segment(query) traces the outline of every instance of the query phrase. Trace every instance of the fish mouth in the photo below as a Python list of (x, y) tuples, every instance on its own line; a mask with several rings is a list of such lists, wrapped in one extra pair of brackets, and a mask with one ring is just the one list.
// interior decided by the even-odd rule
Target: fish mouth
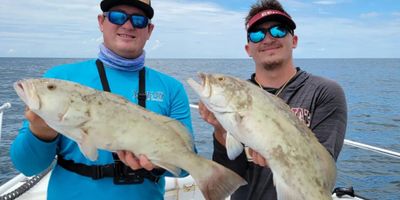
[(202, 82), (202, 86), (205, 87), (205, 85), (208, 79), (207, 80), (207, 75), (204, 73), (200, 72), (199, 71), (198, 76), (201, 80)]
[[(208, 78), (207, 74), (199, 72), (198, 75), (198, 76), (200, 79), (201, 83), (196, 82), (196, 81), (191, 78), (188, 79), (187, 82), (192, 88), (200, 97), (207, 98), (211, 96), (211, 91), (208, 82)], [(206, 94), (207, 92), (208, 91), (209, 91), (208, 94)], [(208, 87), (208, 90), (207, 89)]]
[(32, 110), (36, 110), (40, 109), (40, 102), (38, 97), (36, 94), (36, 90), (32, 83), (28, 80), (24, 81), (18, 81), (13, 84), (14, 89), (22, 101)]

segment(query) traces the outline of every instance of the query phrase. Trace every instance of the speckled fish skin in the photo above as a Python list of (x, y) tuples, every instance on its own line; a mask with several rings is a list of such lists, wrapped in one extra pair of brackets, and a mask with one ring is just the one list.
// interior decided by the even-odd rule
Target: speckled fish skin
[(48, 125), (60, 133), (77, 142), (83, 154), (91, 160), (97, 160), (97, 149), (103, 149), (111, 151), (127, 150), (139, 155), (146, 155), (153, 163), (166, 169), (178, 176), (182, 168), (192, 175), (206, 199), (213, 200), (219, 200), (224, 199), (242, 185), (246, 184), (245, 180), (232, 171), (213, 161), (204, 158), (194, 153), (192, 139), (187, 130), (179, 121), (151, 112), (135, 104), (130, 103), (122, 97), (106, 92), (100, 91), (71, 82), (53, 79), (29, 79), (16, 82), (14, 86), (17, 93), (30, 109), (44, 119)]
[[(198, 93), (202, 101), (209, 110), (213, 112), (215, 116), (226, 130), (236, 140), (248, 146), (258, 152), (265, 157), (273, 173), (274, 180), (279, 200), (328, 200), (332, 199), (331, 192), (334, 186), (336, 177), (336, 166), (332, 157), (326, 149), (320, 144), (312, 131), (292, 113), (288, 105), (279, 98), (246, 81), (240, 80), (234, 77), (217, 74), (206, 74), (200, 73), (200, 78), (203, 83), (199, 84), (192, 79), (188, 80), (189, 85)], [(231, 150), (227, 143), (228, 155)]]

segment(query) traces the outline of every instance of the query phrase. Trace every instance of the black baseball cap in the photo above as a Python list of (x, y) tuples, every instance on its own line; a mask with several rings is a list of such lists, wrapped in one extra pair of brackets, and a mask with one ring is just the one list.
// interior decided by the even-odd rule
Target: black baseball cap
[(151, 6), (151, 0), (102, 0), (100, 6), (102, 11), (105, 12), (109, 11), (112, 7), (119, 5), (127, 5), (136, 7), (144, 11), (145, 15), (150, 19), (154, 16), (154, 11), (152, 7)]

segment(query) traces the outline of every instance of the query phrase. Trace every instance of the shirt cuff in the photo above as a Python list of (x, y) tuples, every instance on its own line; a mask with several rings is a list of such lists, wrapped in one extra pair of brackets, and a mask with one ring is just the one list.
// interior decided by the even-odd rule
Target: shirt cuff
[(38, 137), (28, 128), (28, 132), (27, 136), (29, 140), (30, 141), (36, 144), (41, 145), (46, 144), (51, 145), (55, 145), (53, 144), (57, 143), (60, 134), (57, 135), (54, 139), (50, 140), (44, 140)]

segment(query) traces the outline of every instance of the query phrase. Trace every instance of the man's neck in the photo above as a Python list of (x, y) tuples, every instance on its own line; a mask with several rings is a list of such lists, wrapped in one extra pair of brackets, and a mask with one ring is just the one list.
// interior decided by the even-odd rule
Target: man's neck
[(255, 78), (257, 83), (264, 87), (271, 88), (279, 88), (286, 83), (295, 75), (297, 71), (293, 64), (291, 62), (290, 64), (276, 68), (270, 70), (266, 70), (265, 68), (258, 66), (256, 66), (256, 74)]

